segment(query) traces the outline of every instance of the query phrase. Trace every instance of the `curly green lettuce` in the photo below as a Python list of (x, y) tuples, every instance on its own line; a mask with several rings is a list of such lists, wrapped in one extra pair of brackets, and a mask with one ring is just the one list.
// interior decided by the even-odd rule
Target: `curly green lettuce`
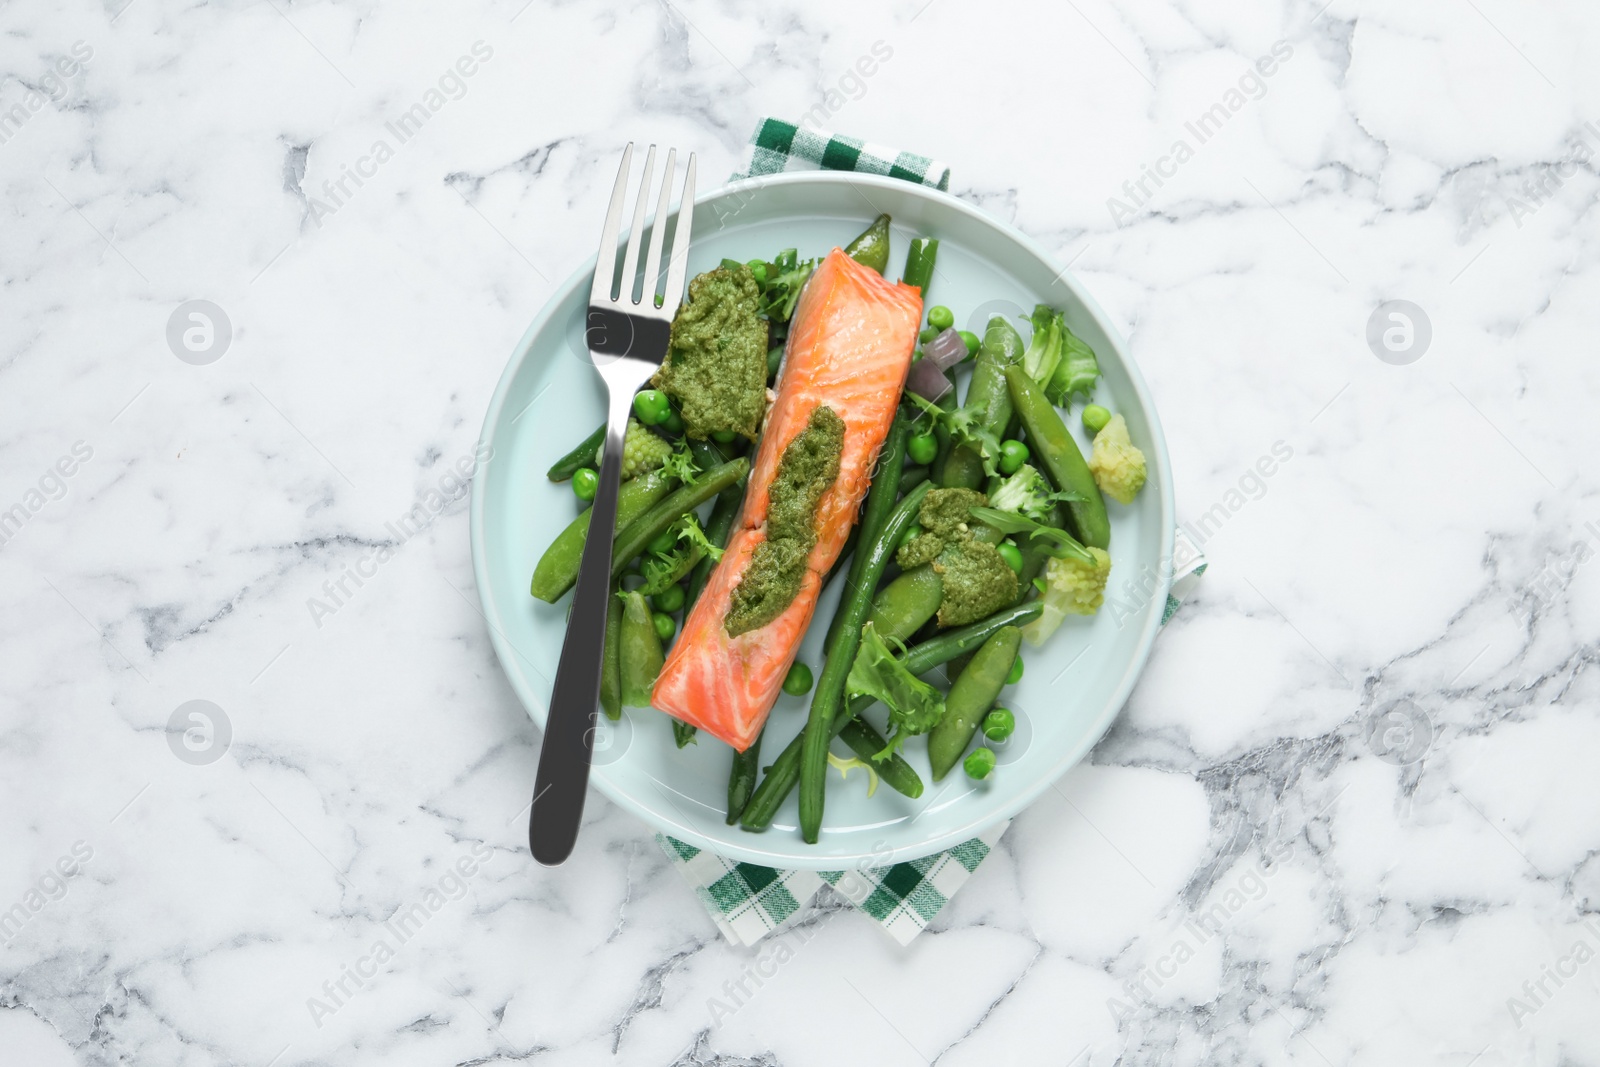
[(870, 622), (863, 629), (859, 649), (846, 680), (846, 688), (851, 696), (867, 695), (884, 704), (889, 711), (889, 722), (892, 732), (884, 749), (874, 755), (875, 760), (885, 759), (900, 749), (905, 737), (929, 733), (944, 715), (944, 697), (937, 688), (920, 680), (901, 664)]

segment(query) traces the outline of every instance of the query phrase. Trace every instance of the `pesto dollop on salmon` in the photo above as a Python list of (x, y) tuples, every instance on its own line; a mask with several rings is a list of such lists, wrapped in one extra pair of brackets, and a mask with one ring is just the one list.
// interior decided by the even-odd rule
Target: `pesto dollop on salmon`
[(757, 545), (732, 594), (724, 628), (731, 638), (767, 625), (779, 617), (797, 597), (808, 569), (808, 558), (817, 541), (816, 514), (819, 501), (838, 477), (846, 424), (833, 409), (821, 403), (812, 410), (805, 429), (792, 439), (782, 453), (770, 490), (764, 540)]
[(766, 405), (768, 323), (759, 314), (760, 289), (749, 266), (741, 264), (737, 268), (721, 267), (698, 275), (688, 283), (688, 300), (681, 306), (672, 323), (669, 351), (652, 383), (677, 401), (688, 435), (700, 440), (720, 431), (737, 433), (753, 440), (759, 429)]

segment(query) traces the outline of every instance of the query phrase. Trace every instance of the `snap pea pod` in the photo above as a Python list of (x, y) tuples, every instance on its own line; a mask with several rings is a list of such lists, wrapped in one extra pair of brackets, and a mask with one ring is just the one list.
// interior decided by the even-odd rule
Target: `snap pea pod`
[(622, 703), (621, 699), (620, 650), (621, 623), (624, 610), (623, 599), (617, 595), (617, 586), (613, 584), (608, 601), (601, 676), (600, 703), (605, 715), (613, 721), (620, 719)]
[(565, 455), (556, 461), (546, 473), (550, 481), (559, 482), (570, 479), (576, 470), (585, 467), (597, 469), (599, 453), (605, 437), (606, 426), (602, 423), (596, 430)]
[(869, 764), (883, 782), (909, 798), (919, 798), (923, 791), (923, 782), (913, 767), (897, 752), (880, 761), (875, 756), (883, 750), (887, 743), (879, 732), (859, 718), (849, 717), (837, 735), (859, 759)]
[[(952, 630), (907, 649), (905, 664), (911, 673), (920, 675), (980, 647), (994, 633), (1007, 626), (1023, 626), (1042, 615), (1042, 605), (1035, 602), (1003, 610), (984, 620)], [(740, 820), (742, 830), (755, 832), (765, 830), (799, 780), (804, 733), (796, 736), (773, 763), (748, 803)], [(852, 699), (845, 714), (836, 717), (833, 728), (835, 736), (842, 731), (846, 723), (871, 707), (875, 702), (870, 696), (859, 696)]]
[[(530, 591), (533, 596), (554, 604), (575, 584), (587, 535), (592, 510), (585, 510), (553, 540), (539, 560), (531, 580)], [(621, 530), (652, 507), (667, 497), (677, 483), (674, 479), (658, 470), (647, 473), (623, 483), (619, 489), (617, 529)]]
[(926, 302), (928, 290), (932, 280), (939, 244), (938, 239), (924, 238), (914, 238), (908, 248), (905, 266), (901, 280), (904, 284), (916, 286), (920, 291), (922, 298)]
[[(846, 679), (860, 644), (861, 631), (870, 610), (872, 593), (906, 529), (913, 523), (928, 488), (926, 482), (912, 490), (896, 504), (871, 541), (863, 539), (858, 548), (839, 613), (840, 617), (813, 698), (804, 735), (800, 797), (802, 836), (809, 843), (816, 843), (820, 829), (826, 783), (827, 757), (834, 719), (841, 713)], [(885, 467), (880, 476), (897, 482), (898, 463)], [(873, 501), (869, 495), (868, 512), (873, 512)], [(898, 488), (892, 485), (889, 495)], [(879, 490), (875, 484), (872, 496)]]
[[(1013, 403), (1007, 385), (1007, 368), (1020, 363), (1025, 347), (1019, 334), (1005, 317), (998, 315), (990, 318), (977, 356), (962, 411), (971, 419), (974, 430), (990, 432), (998, 441), (1005, 432), (1013, 413)], [(962, 443), (951, 448), (942, 472), (943, 486), (976, 489), (983, 485), (985, 476), (983, 457), (971, 443)]]
[(997, 698), (1015, 661), (1021, 642), (1021, 630), (1013, 625), (997, 631), (985, 642), (955, 681), (946, 698), (944, 715), (929, 735), (928, 751), (935, 782), (941, 780), (960, 759), (975, 734), (982, 719)]
[(612, 578), (619, 577), (633, 558), (643, 553), (651, 541), (684, 515), (694, 510), (747, 475), (750, 463), (742, 457), (702, 473), (694, 484), (681, 486), (629, 523), (617, 536), (613, 554)]
[(868, 227), (844, 248), (844, 253), (859, 263), (882, 274), (887, 268), (890, 251), (890, 215), (881, 213)]
[(1040, 389), (1019, 365), (1005, 370), (1009, 392), (1028, 435), (1030, 449), (1058, 491), (1077, 493), (1079, 499), (1066, 504), (1079, 540), (1085, 545), (1105, 549), (1109, 546), (1110, 528), (1105, 503), (1083, 456), (1055, 408)]
[(726, 824), (731, 826), (737, 822), (755, 788), (759, 770), (759, 755), (765, 728), (745, 752), (734, 751), (728, 786), (728, 805)]
[(870, 619), (879, 635), (888, 641), (906, 641), (937, 613), (943, 594), (942, 578), (928, 564), (923, 564), (903, 573), (879, 590), (873, 600)]
[(620, 675), (622, 704), (632, 707), (650, 707), (651, 692), (664, 661), (661, 641), (654, 625), (649, 607), (641, 593), (634, 591), (626, 594), (620, 632)]

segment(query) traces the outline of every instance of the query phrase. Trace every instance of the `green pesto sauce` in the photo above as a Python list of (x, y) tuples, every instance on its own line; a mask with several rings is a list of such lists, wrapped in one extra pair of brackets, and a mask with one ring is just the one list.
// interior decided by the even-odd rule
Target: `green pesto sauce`
[(942, 598), (937, 619), (942, 627), (965, 625), (980, 620), (1013, 603), (1019, 590), (1018, 579), (994, 545), (978, 538), (973, 527), (983, 525), (972, 518), (969, 509), (987, 504), (987, 498), (977, 491), (961, 488), (930, 490), (919, 509), (919, 522), (926, 531), (900, 548), (896, 559), (903, 570), (929, 563), (942, 580)]
[(698, 275), (689, 282), (688, 299), (673, 318), (668, 355), (651, 383), (677, 400), (688, 435), (701, 440), (720, 430), (755, 438), (766, 407), (768, 321), (759, 316), (759, 287), (748, 265), (736, 269), (721, 267)]
[(786, 445), (767, 496), (766, 539), (756, 547), (733, 593), (724, 627), (731, 638), (770, 624), (790, 606), (802, 587), (810, 553), (816, 543), (816, 509), (824, 493), (833, 485), (839, 473), (845, 429), (844, 421), (828, 406), (819, 404), (810, 414), (806, 428)]
[(943, 627), (961, 626), (978, 621), (1011, 604), (1018, 595), (1018, 577), (993, 545), (969, 537), (949, 543), (931, 566), (942, 578), (943, 594), (936, 621)]

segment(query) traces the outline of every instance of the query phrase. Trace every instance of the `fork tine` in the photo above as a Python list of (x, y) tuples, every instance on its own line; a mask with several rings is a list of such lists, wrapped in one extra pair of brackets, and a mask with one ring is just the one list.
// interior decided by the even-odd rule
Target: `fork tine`
[(644, 222), (651, 184), (656, 151), (656, 146), (652, 143), (648, 149), (638, 193), (636, 197), (633, 219), (624, 260), (623, 273), (618, 300), (630, 304), (637, 303), (633, 296)]
[(687, 163), (685, 180), (680, 200), (678, 217), (673, 239), (672, 251), (664, 295), (663, 311), (670, 315), (676, 310), (682, 299), (686, 272), (695, 194), (696, 154), (690, 153)]
[(630, 141), (625, 149), (603, 229), (591, 294), (591, 303), (606, 303), (611, 301), (611, 288), (615, 272), (615, 254), (624, 202), (626, 181), (629, 173), (633, 147)]
[(666, 223), (670, 202), (672, 182), (675, 174), (675, 148), (670, 148), (665, 160), (663, 177), (658, 204), (651, 230), (651, 237), (645, 266), (642, 298), (647, 302), (647, 307), (653, 309), (657, 285), (660, 279), (660, 265), (666, 228)]

